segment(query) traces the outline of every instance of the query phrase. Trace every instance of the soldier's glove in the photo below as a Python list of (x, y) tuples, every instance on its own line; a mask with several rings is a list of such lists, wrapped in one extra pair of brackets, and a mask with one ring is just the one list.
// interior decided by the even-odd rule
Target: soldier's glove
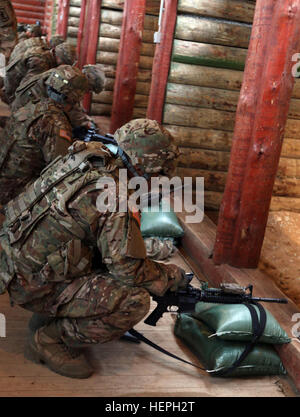
[(186, 277), (186, 272), (181, 268), (176, 265), (168, 265), (169, 268), (170, 266), (169, 280), (172, 281), (172, 285), (169, 288), (170, 291), (175, 292), (179, 289), (186, 289), (189, 283), (190, 283), (190, 278)]

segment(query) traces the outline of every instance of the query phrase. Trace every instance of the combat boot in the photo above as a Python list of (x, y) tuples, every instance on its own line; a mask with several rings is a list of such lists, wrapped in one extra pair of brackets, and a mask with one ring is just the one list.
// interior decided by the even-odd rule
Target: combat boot
[(25, 351), (25, 357), (37, 363), (43, 363), (54, 372), (67, 377), (74, 378), (87, 378), (92, 375), (93, 371), (92, 367), (88, 363), (81, 349), (74, 349), (67, 346), (62, 340), (55, 321), (53, 321), (48, 325), (38, 329), (35, 333), (30, 335), (27, 347)]
[(33, 314), (29, 321), (28, 326), (29, 330), (31, 333), (35, 333), (38, 329), (47, 325), (50, 324), (53, 319), (43, 314), (37, 313), (33, 313)]

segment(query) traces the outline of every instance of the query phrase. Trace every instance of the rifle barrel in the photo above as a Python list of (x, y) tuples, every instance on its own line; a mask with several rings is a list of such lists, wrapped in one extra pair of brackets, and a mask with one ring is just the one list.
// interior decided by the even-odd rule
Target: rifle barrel
[(287, 304), (288, 302), (288, 300), (283, 298), (264, 298), (256, 297), (252, 297), (252, 300), (255, 301), (263, 302), (278, 303)]

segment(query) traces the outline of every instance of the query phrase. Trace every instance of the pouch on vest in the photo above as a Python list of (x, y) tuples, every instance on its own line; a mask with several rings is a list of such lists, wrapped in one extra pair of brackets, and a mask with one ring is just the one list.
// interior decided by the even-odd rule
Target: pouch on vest
[[(217, 304), (198, 302), (195, 307), (195, 311), (192, 316), (202, 321), (214, 331), (211, 337), (218, 337), (224, 340), (246, 341), (250, 341), (252, 337), (252, 321), (250, 313), (247, 307), (243, 304)], [(261, 343), (280, 344), (289, 343), (291, 340), (270, 312), (266, 311), (267, 319), (264, 331), (260, 339)], [(254, 307), (258, 313), (258, 308), (254, 306)]]
[[(216, 337), (211, 337), (213, 333), (203, 322), (194, 318), (189, 314), (179, 314), (175, 326), (174, 332), (176, 336), (180, 338), (197, 357), (212, 376), (227, 376), (226, 374), (222, 375), (222, 373), (230, 368), (245, 349), (246, 342), (226, 341)], [(278, 355), (273, 347), (269, 344), (258, 343), (240, 365), (233, 370), (228, 376), (276, 375), (283, 375), (287, 373)]]
[[(54, 252), (47, 256), (48, 265), (50, 266), (54, 273), (54, 277), (47, 277), (48, 280), (59, 281), (65, 281), (69, 278), (72, 280), (80, 276), (91, 273), (92, 255), (92, 251), (87, 247), (82, 245), (82, 242), (78, 239), (74, 239), (61, 246), (58, 250)], [(45, 267), (45, 270), (47, 270), (47, 263)]]

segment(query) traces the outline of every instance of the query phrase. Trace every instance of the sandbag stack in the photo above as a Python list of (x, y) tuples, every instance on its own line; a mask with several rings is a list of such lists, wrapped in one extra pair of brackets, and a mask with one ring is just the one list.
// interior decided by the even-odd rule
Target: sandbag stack
[[(266, 309), (266, 324), (263, 334), (243, 361), (232, 370), (232, 366), (242, 354), (253, 337), (251, 315), (245, 304), (217, 304), (200, 302), (196, 304), (194, 313), (178, 315), (174, 330), (175, 335), (181, 339), (197, 357), (212, 376), (230, 377), (235, 376), (268, 375), (285, 375), (286, 371), (273, 345), (289, 343), (290, 339), (273, 316)], [(258, 313), (258, 308), (254, 307)]]

